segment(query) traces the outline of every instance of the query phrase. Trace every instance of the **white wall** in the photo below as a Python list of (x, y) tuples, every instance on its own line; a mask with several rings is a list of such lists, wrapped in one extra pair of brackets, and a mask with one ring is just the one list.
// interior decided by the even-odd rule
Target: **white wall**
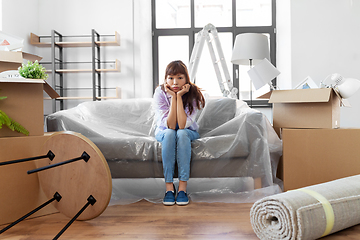
[(2, 0), (2, 4), (1, 8), (2, 14), (1, 18), (2, 26), (2, 31), (15, 35), (24, 39), (24, 44), (26, 51), (31, 53), (35, 52), (35, 47), (30, 45), (28, 38), (31, 32), (38, 32), (38, 0)]
[[(277, 66), (282, 73), (278, 78), (280, 82), (280, 86), (288, 86), (290, 82), (292, 87), (296, 86), (300, 81), (309, 76), (318, 84), (330, 74), (336, 72), (346, 77), (360, 78), (360, 1), (356, 0), (293, 0), (289, 1), (277, 0), (278, 9), (289, 9), (290, 16), (283, 12), (278, 11), (278, 50), (281, 54), (278, 57), (278, 62)], [(360, 91), (349, 99), (353, 108), (341, 108), (341, 127), (360, 127)], [(285, 49), (290, 49), (291, 53), (285, 51)]]
[(276, 12), (277, 19), (277, 48), (276, 46), (277, 52), (277, 68), (280, 69), (281, 73), (277, 78), (277, 85), (278, 89), (291, 89), (291, 80), (290, 82), (291, 76), (292, 67), (291, 60), (292, 60), (291, 55), (291, 15), (290, 1), (277, 0), (277, 14)]
[(152, 97), (153, 90), (153, 82), (152, 75), (153, 77), (152, 62), (152, 42), (151, 19), (151, 0), (135, 0), (134, 3), (134, 43), (135, 48), (134, 49), (135, 59), (134, 63), (135, 79), (135, 98), (143, 98)]
[[(122, 98), (147, 97), (152, 97), (152, 69), (151, 46), (151, 22), (150, 1), (144, 0), (104, 0), (100, 2), (93, 0), (64, 0), (60, 1), (50, 0), (3, 0), (3, 18), (3, 31), (11, 33), (25, 39), (24, 51), (36, 54), (43, 57), (43, 61), (51, 61), (50, 48), (38, 48), (29, 44), (30, 31), (40, 36), (51, 35), (51, 30), (54, 29), (64, 35), (91, 35), (91, 29), (95, 29), (99, 34), (114, 34), (116, 30), (120, 34), (121, 47), (101, 47), (101, 59), (108, 61), (121, 60), (121, 73), (102, 73), (102, 87), (112, 88), (121, 86)], [(65, 87), (92, 87), (91, 73), (72, 73), (65, 75)], [(64, 53), (65, 61), (91, 61), (91, 48), (65, 48)], [(92, 96), (91, 90), (79, 90), (77, 91), (68, 91), (68, 96)], [(69, 100), (64, 102), (66, 109), (75, 106), (80, 102), (75, 100)], [(51, 101), (45, 101), (45, 114), (51, 113)], [(90, 64), (69, 65), (70, 68), (91, 68)], [(106, 96), (115, 96), (115, 90), (107, 90)], [(90, 41), (90, 38), (83, 38), (84, 41)], [(81, 38), (67, 40), (79, 41)], [(112, 40), (115, 38), (111, 37), (105, 40)], [(51, 64), (44, 67), (51, 68)]]
[[(2, 13), (2, 0), (0, 0), (0, 13)], [(0, 17), (0, 30), (2, 30), (2, 17)]]

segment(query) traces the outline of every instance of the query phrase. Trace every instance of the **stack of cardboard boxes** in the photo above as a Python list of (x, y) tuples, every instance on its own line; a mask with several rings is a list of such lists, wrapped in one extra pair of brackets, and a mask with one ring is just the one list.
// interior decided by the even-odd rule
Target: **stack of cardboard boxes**
[(278, 175), (283, 181), (285, 191), (322, 183), (349, 176), (360, 174), (360, 148), (356, 147), (357, 143), (360, 142), (360, 129), (344, 129), (340, 128), (340, 108), (342, 104), (342, 99), (332, 88), (325, 89), (274, 90), (268, 95), (270, 103), (273, 103), (273, 125), (275, 130), (283, 141), (283, 157), (279, 164)]
[[(0, 101), (0, 110), (6, 113), (9, 117), (23, 126), (29, 131), (29, 137), (12, 130), (3, 125), (0, 131), (0, 162), (5, 162), (13, 160), (28, 158), (37, 156), (46, 155), (42, 147), (45, 141), (49, 138), (51, 134), (44, 134), (43, 89), (53, 98), (59, 95), (43, 80), (39, 80), (16, 78), (0, 78), (0, 96), (6, 96), (7, 98)], [(40, 187), (37, 174), (28, 175), (26, 171), (36, 168), (36, 160), (26, 162), (0, 166), (0, 201), (0, 225), (11, 222), (19, 218), (34, 209), (48, 200)], [(17, 70), (19, 66), (23, 63), (23, 57), (34, 61), (38, 57), (21, 52), (5, 51), (0, 51), (0, 73), (9, 70)], [(33, 216), (37, 216), (51, 213), (57, 210), (51, 206), (41, 210)]]

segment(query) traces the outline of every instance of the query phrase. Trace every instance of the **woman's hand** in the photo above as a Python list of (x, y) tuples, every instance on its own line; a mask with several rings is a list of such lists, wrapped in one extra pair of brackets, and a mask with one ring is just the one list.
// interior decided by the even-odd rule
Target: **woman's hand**
[(182, 96), (189, 91), (191, 86), (189, 85), (191, 84), (186, 84), (182, 86), (179, 92), (177, 92), (177, 95)]
[(166, 83), (165, 84), (165, 89), (164, 87), (165, 91), (165, 92), (169, 93), (171, 96), (172, 97), (176, 97), (176, 93), (175, 92), (171, 90), (170, 86)]

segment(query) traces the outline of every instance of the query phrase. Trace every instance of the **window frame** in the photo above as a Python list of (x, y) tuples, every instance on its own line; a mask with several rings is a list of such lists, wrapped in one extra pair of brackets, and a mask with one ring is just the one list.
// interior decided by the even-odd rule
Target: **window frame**
[[(187, 35), (189, 38), (189, 58), (191, 55), (195, 40), (195, 34), (203, 29), (195, 27), (195, 0), (190, 0), (190, 10), (191, 24), (190, 28), (156, 28), (156, 0), (151, 0), (152, 22), (152, 41), (153, 75), (153, 92), (159, 84), (160, 74), (158, 71), (159, 63), (159, 53), (158, 40), (160, 36), (168, 36)], [(276, 0), (271, 0), (272, 22), (272, 26), (246, 26), (236, 27), (236, 0), (232, 0), (232, 27), (215, 27), (219, 33), (224, 32), (231, 32), (233, 35), (233, 45), (237, 35), (243, 33), (264, 33), (269, 34), (270, 40), (270, 56), (272, 64), (276, 67)], [(252, 107), (272, 107), (272, 104), (269, 104), (267, 100), (252, 99)], [(234, 64), (232, 74), (234, 87), (239, 88), (239, 78), (236, 77), (239, 66)], [(272, 82), (274, 87), (276, 87), (276, 77)], [(249, 104), (251, 100), (242, 100)], [(239, 92), (237, 97), (239, 100)]]

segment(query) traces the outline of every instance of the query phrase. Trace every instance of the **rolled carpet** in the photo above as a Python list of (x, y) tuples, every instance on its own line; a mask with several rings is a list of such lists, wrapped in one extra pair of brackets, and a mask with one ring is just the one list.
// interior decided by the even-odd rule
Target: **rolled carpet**
[(254, 203), (250, 211), (251, 225), (256, 235), (261, 239), (272, 239), (276, 240), (285, 239), (301, 239), (310, 240), (319, 238), (355, 225), (360, 224), (360, 175), (357, 175), (321, 184), (311, 186), (278, 194), (261, 199)]

